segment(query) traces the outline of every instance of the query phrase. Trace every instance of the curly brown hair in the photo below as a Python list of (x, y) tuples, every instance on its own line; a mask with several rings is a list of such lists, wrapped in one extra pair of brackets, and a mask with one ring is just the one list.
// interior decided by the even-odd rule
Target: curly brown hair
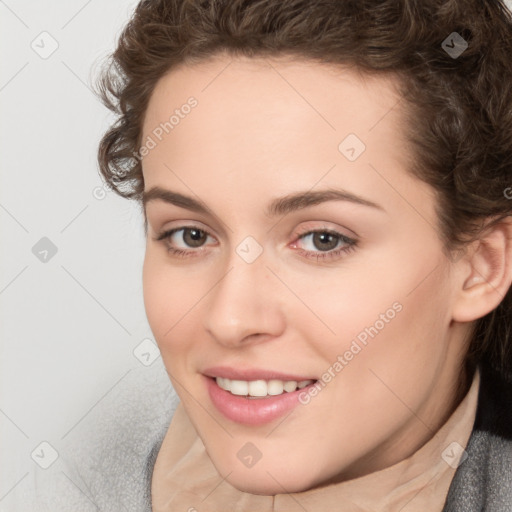
[[(106, 182), (119, 195), (141, 202), (144, 185), (141, 162), (132, 156), (138, 153), (146, 108), (157, 81), (176, 65), (198, 63), (221, 52), (236, 56), (262, 57), (287, 56), (324, 63), (349, 65), (358, 72), (375, 75), (391, 73), (399, 77), (404, 108), (405, 132), (413, 156), (410, 173), (433, 187), (436, 197), (439, 234), (447, 255), (451, 256), (481, 235), (482, 220), (492, 219), (490, 225), (512, 215), (512, 14), (500, 0), (142, 0), (119, 37), (115, 51), (108, 57), (96, 84), (96, 94), (118, 118), (100, 141), (98, 153), (99, 169)], [(512, 287), (497, 308), (476, 322), (465, 363), (473, 366), (484, 360), (512, 381)], [(459, 49), (458, 54), (450, 53), (449, 48)]]

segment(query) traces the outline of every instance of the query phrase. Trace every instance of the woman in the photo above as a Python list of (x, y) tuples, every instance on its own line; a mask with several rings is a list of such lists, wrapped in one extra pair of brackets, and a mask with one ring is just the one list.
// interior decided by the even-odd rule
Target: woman
[(181, 510), (508, 511), (512, 509), (512, 336), (511, 332), (512, 234), (512, 15), (498, 0), (404, 1), (148, 1), (139, 4), (99, 82), (99, 96), (120, 119), (103, 137), (99, 150), (100, 171), (119, 195), (139, 201), (144, 216), (147, 241), (143, 278), (146, 313), (172, 384), (181, 401), (162, 440), (157, 441), (144, 469), (151, 495), (144, 505), (155, 511)]

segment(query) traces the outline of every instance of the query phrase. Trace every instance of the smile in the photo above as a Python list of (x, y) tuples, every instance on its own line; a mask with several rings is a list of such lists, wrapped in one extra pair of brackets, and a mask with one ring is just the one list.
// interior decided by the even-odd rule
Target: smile
[(296, 391), (297, 389), (301, 389), (313, 383), (313, 380), (304, 380), (299, 382), (295, 381), (285, 381), (276, 379), (268, 380), (254, 380), (250, 381), (240, 380), (236, 380), (220, 377), (216, 377), (216, 382), (218, 386), (224, 390), (229, 392), (233, 395), (242, 396), (248, 396), (252, 398), (263, 398), (269, 396), (276, 396)]
[(233, 380), (222, 377), (211, 377), (203, 375), (207, 392), (212, 404), (225, 418), (238, 424), (243, 424), (253, 426), (263, 425), (279, 418), (293, 409), (300, 404), (299, 394), (305, 392), (318, 381), (310, 379), (301, 381), (284, 381), (276, 379), (271, 379), (267, 381), (259, 379), (253, 381)]

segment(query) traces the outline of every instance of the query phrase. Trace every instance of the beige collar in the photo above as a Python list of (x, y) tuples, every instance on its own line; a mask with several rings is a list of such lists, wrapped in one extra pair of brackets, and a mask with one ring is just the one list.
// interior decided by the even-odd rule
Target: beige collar
[(385, 469), (351, 480), (301, 492), (271, 496), (255, 495), (240, 491), (232, 486), (219, 475), (186, 413), (182, 403), (178, 405), (157, 457), (154, 469), (151, 487), (153, 512), (168, 512), (180, 510), (184, 512), (222, 512), (226, 510), (268, 512), (322, 512), (326, 510), (339, 510), (342, 503), (344, 512), (422, 512), (442, 512), (448, 490), (462, 453), (461, 448), (467, 445), (475, 421), (480, 375), (477, 369), (468, 393), (448, 420), (434, 436), (410, 457)]

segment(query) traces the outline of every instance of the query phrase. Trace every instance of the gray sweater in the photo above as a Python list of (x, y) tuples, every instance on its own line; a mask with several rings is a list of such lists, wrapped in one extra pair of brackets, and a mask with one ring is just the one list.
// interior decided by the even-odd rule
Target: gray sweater
[[(16, 511), (67, 512), (151, 512), (150, 485), (155, 460), (173, 414), (179, 402), (160, 361), (151, 367), (133, 369), (118, 389), (114, 390), (74, 431), (65, 445), (61, 446), (60, 459), (49, 470), (37, 472), (33, 484), (36, 493), (33, 497), (22, 496), (25, 504)], [(468, 457), (458, 468), (451, 484), (443, 512), (512, 512), (512, 385), (487, 367), (481, 366), (481, 382), (475, 424), (466, 450)]]
[(498, 512), (512, 512), (512, 382), (503, 378), (499, 373), (494, 371), (488, 365), (481, 365), (481, 380), (475, 424), (466, 451), (469, 457), (457, 470), (451, 484), (443, 512), (471, 512), (475, 511)]

